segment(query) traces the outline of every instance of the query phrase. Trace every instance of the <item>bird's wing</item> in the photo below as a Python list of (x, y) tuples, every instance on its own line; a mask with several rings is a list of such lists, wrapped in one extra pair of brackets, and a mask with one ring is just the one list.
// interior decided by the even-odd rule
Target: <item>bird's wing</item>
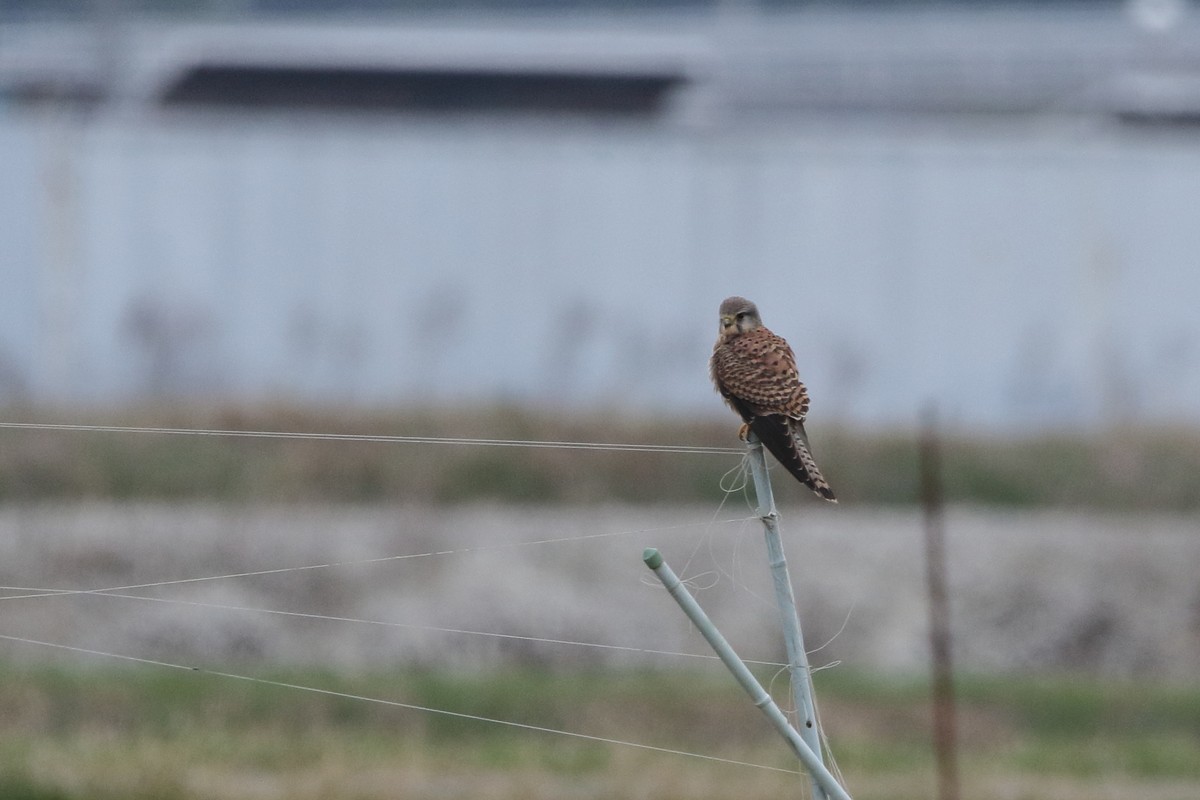
[(798, 420), (806, 418), (809, 405), (807, 391), (799, 379), (793, 352), (785, 340), (765, 328), (759, 328), (738, 337), (715, 351), (713, 372), (719, 391), (728, 398), (737, 398), (752, 415), (778, 414)]

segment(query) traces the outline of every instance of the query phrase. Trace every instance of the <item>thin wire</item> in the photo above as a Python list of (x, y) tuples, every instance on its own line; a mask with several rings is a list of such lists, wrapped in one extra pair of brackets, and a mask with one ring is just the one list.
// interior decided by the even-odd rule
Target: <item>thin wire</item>
[[(724, 494), (720, 502), (710, 518), (709, 527), (718, 522), (717, 518), (724, 507), (730, 495), (731, 490), (726, 488), (726, 482), (730, 475), (740, 470), (745, 473), (746, 456), (744, 454), (737, 467), (732, 468), (722, 476), (719, 485)], [(705, 539), (710, 539), (706, 532), (706, 536), (698, 539), (691, 552), (680, 570), (680, 574), (685, 576), (685, 582), (691, 564)], [(644, 576), (648, 582), (650, 576)], [(746, 518), (741, 521), (746, 521), (751, 518)]]
[[(577, 536), (481, 545), (463, 548), (411, 554), (404, 554), (352, 560), (250, 571), (212, 576), (205, 576), (92, 589), (36, 589), (32, 593), (0, 597), (0, 601), (63, 595), (115, 592), (211, 581), (261, 576), (337, 567), (353, 566), (436, 556), (464, 554), (506, 548), (582, 541), (599, 538), (683, 529), (703, 524), (690, 522), (666, 526), (605, 532)], [(727, 520), (722, 522), (742, 524), (746, 520)], [(23, 590), (18, 587), (8, 587), (13, 590)]]
[(456, 445), (513, 447), (689, 454), (737, 454), (741, 449), (728, 447), (622, 443), (556, 441), (388, 435), (376, 434), (352, 434), (206, 429), (49, 423), (0, 422), (0, 429), (180, 435), (227, 437), (390, 443)]
[[(371, 625), (393, 628), (462, 635), (480, 636), (547, 644), (584, 647), (642, 654), (692, 658), (707, 660), (718, 660), (717, 655), (671, 651), (612, 644), (587, 642), (465, 629), (449, 628), (425, 625), (272, 609), (179, 599), (127, 594), (104, 590), (85, 592), (71, 592), (19, 587), (0, 587), (2, 591), (16, 590), (45, 592), (49, 595), (85, 595), (180, 605), (220, 610), (276, 615), (304, 619)], [(780, 662), (743, 659), (748, 664), (774, 667), (787, 666)]]
[(584, 740), (706, 760), (727, 764), (790, 774), (801, 774), (799, 771), (703, 754), (546, 727), (407, 703), (256, 677), (163, 661), (1, 634), (0, 639), (9, 641), (55, 648), (73, 652), (116, 659), (148, 665), (192, 672), (264, 685), (295, 690), (423, 712), (500, 725), (537, 732), (570, 737)]
[[(725, 494), (722, 505), (736, 493), (740, 492), (747, 509), (752, 512), (754, 516), (743, 518), (743, 525), (753, 519), (761, 519), (758, 515), (756, 504), (751, 504), (749, 497), (749, 488), (752, 472), (750, 465), (750, 459), (748, 451), (738, 464), (723, 475), (720, 482), (720, 487)], [(742, 589), (763, 607), (772, 607), (772, 603), (751, 589), (749, 584), (738, 577), (738, 552), (742, 540), (740, 538), (735, 546), (731, 557), (729, 571), (724, 569), (714, 553), (712, 557), (720, 572), (731, 580), (734, 586)]]
[[(24, 587), (0, 587), (4, 591), (28, 591), (33, 593), (0, 597), (0, 600), (69, 595), (99, 595), (125, 599), (173, 603), (221, 609), (466, 634), (665, 655), (712, 659), (716, 656), (475, 631), (424, 626), (162, 598), (115, 593), (119, 591), (362, 564), (462, 553), (505, 547), (553, 543), (692, 526), (687, 524), (654, 529), (645, 529), (411, 554), (192, 578), (90, 590), (35, 589)], [(702, 446), (410, 436), (367, 434), (341, 434), (271, 431), (250, 431), (133, 426), (0, 422), (0, 429), (124, 433), (391, 443), (489, 446), (687, 454), (731, 454), (741, 452), (739, 448)], [(143, 658), (0, 634), (0, 639), (48, 647), (292, 689), (509, 726), (517, 728), (791, 774), (797, 771), (689, 752), (404, 703)], [(787, 666), (774, 662), (749, 660), (752, 665)], [(726, 488), (726, 497), (737, 488)], [(741, 468), (745, 480), (744, 463)]]

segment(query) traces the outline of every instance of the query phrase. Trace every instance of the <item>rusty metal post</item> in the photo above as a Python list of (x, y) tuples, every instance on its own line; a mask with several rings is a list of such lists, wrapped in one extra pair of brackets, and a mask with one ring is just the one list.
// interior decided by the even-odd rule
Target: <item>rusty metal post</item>
[(931, 653), (933, 745), (938, 778), (938, 800), (960, 800), (960, 790), (957, 760), (956, 710), (953, 677), (952, 645), (945, 559), (944, 502), (940, 445), (937, 434), (936, 414), (932, 407), (926, 414), (919, 450), (920, 492), (924, 516), (926, 573), (929, 602), (930, 640)]

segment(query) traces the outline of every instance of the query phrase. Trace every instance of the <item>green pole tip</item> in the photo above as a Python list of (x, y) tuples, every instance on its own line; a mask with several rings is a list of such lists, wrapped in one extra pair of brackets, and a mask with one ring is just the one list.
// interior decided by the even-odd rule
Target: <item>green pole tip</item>
[(643, 562), (651, 569), (657, 569), (663, 564), (663, 558), (656, 548), (651, 547), (645, 549), (643, 553)]

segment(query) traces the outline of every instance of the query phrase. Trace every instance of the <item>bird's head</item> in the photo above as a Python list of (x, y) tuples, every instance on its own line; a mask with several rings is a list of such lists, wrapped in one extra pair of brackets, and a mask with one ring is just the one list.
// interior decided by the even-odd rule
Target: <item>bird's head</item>
[(762, 322), (757, 308), (753, 302), (741, 297), (734, 296), (726, 299), (722, 302), (719, 311), (720, 324), (719, 331), (723, 337), (735, 335), (753, 330), (762, 326)]

